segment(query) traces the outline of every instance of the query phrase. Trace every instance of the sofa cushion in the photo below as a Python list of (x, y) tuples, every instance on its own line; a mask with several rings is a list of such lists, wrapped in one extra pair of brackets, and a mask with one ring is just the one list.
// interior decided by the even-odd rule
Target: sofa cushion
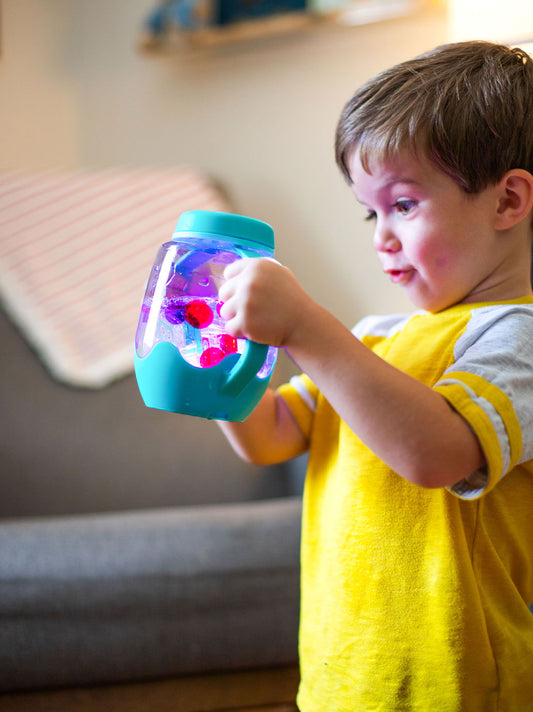
[(207, 671), (284, 664), (296, 661), (299, 602), (299, 543), (301, 500), (297, 497), (271, 501), (57, 518), (6, 520), (0, 527), (0, 603), (2, 635), (0, 639), (0, 690), (7, 690), (103, 683)]
[(5, 315), (0, 310), (0, 423), (0, 517), (68, 515), (161, 507), (213, 504), (278, 498), (301, 492), (301, 486), (293, 480), (286, 466), (258, 467), (242, 461), (235, 455), (215, 423), (202, 419), (145, 408), (133, 375), (98, 390), (68, 388), (54, 382)]

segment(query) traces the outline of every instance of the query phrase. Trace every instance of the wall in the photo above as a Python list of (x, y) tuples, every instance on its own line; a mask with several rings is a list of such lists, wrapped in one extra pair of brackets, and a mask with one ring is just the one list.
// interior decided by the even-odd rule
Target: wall
[(530, 0), (507, 0), (505, 4), (505, 12), (501, 12), (502, 6), (500, 0), (449, 0), (449, 29), (452, 40), (456, 41), (467, 40), (473, 37), (499, 42), (514, 43), (533, 39), (533, 6)]
[(52, 166), (73, 166), (79, 164), (79, 113), (75, 80), (63, 53), (71, 31), (68, 0), (3, 0), (0, 6), (1, 19), (0, 90), (0, 166), (7, 168), (44, 168)]
[[(401, 310), (411, 307), (401, 293), (388, 284), (372, 252), (370, 229), (334, 165), (332, 142), (337, 117), (345, 101), (363, 80), (385, 67), (446, 41), (446, 21), (442, 12), (434, 11), (419, 17), (352, 28), (328, 26), (295, 35), (172, 57), (148, 58), (134, 51), (141, 20), (152, 6), (151, 0), (3, 0), (3, 47), (0, 62), (0, 127), (2, 164), (8, 168), (189, 164), (198, 167), (222, 182), (233, 199), (237, 211), (267, 220), (275, 227), (279, 258), (293, 268), (311, 294), (349, 325), (369, 311)], [(154, 245), (169, 236), (154, 236)]]

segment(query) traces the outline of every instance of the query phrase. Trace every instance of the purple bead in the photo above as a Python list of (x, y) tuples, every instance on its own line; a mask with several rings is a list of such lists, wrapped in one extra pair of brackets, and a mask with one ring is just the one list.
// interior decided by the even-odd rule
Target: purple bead
[(175, 325), (183, 323), (185, 319), (185, 313), (186, 301), (179, 298), (174, 298), (167, 301), (163, 309), (165, 319), (170, 323)]

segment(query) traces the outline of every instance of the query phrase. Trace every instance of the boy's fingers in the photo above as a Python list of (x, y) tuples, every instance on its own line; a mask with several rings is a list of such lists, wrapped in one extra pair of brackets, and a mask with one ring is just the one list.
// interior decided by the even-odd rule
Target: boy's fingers
[(230, 279), (238, 274), (246, 267), (247, 260), (245, 257), (244, 259), (240, 259), (233, 262), (226, 267), (224, 271), (224, 279)]
[(233, 318), (235, 314), (234, 310), (231, 309), (231, 305), (226, 302), (224, 302), (221, 306), (219, 310), (219, 314), (226, 322)]
[(224, 273), (224, 278), (229, 279), (237, 275), (244, 270), (245, 270), (250, 263), (256, 261), (263, 260), (275, 263), (275, 264), (279, 265), (281, 264), (275, 258), (271, 257), (265, 257), (261, 258), (243, 258), (235, 261), (230, 264), (225, 268)]

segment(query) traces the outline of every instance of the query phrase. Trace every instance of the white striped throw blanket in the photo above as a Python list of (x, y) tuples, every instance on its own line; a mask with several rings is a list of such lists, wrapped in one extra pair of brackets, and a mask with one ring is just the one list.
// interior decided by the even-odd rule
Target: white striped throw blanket
[(179, 215), (186, 210), (197, 209), (229, 211), (228, 203), (219, 190), (204, 176), (188, 168), (168, 169), (125, 169), (0, 173), (0, 295), (4, 308), (57, 380), (80, 387), (99, 388), (133, 370), (133, 341), (145, 285), (159, 245), (170, 240)]

